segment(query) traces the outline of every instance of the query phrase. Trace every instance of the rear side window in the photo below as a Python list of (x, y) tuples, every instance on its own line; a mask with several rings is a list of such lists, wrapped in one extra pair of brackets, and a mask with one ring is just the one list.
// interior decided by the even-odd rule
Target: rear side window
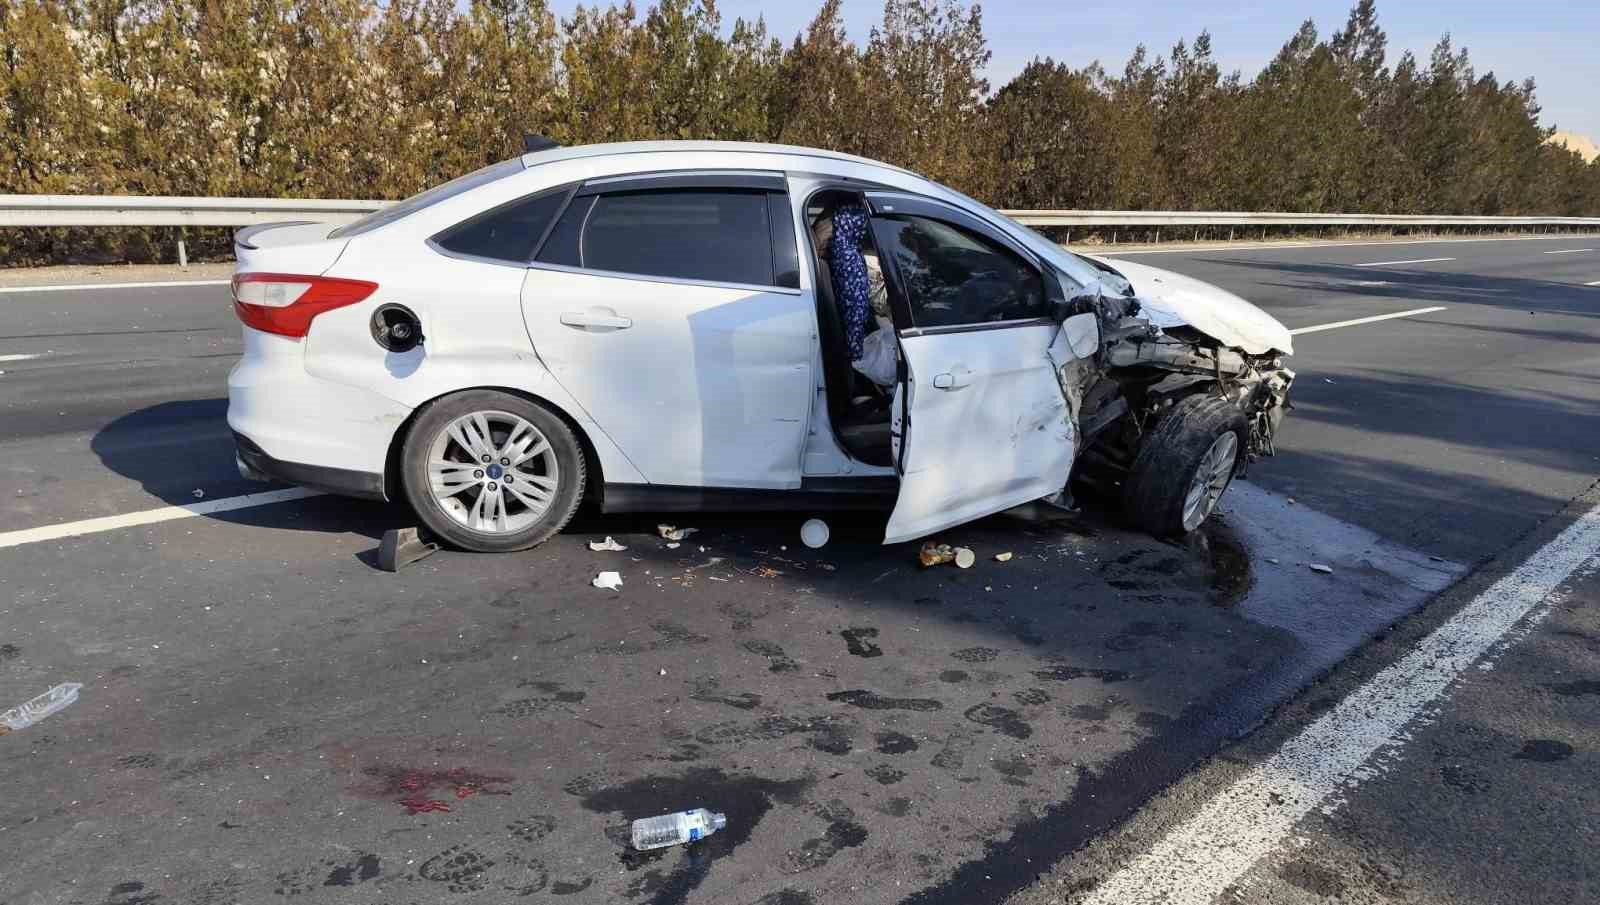
[(538, 257), (539, 262), (623, 273), (701, 281), (777, 286), (771, 218), (767, 191), (694, 189), (624, 192), (576, 198), (554, 228)]
[(329, 233), (331, 238), (356, 236), (390, 223), (461, 193), (523, 171), (525, 167), (521, 158), (517, 157), (489, 165), (364, 216)]
[(563, 188), (517, 200), (491, 210), (451, 228), (434, 237), (434, 241), (439, 247), (453, 253), (526, 266), (570, 193), (570, 189)]

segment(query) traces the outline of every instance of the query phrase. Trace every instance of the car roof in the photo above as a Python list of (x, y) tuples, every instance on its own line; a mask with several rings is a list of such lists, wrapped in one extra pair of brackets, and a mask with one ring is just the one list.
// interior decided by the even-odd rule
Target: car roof
[(918, 174), (883, 162), (844, 153), (800, 146), (746, 142), (668, 140), (604, 143), (552, 148), (521, 155), (524, 165), (530, 168), (546, 163), (587, 158), (636, 154), (688, 153), (724, 153), (732, 155), (775, 155), (808, 157), (851, 163), (888, 170), (921, 179)]

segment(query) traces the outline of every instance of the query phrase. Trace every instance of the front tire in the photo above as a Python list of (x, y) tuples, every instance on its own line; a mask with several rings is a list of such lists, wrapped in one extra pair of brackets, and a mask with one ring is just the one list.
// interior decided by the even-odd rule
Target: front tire
[(1122, 500), (1125, 514), (1139, 527), (1159, 537), (1180, 537), (1198, 528), (1212, 512), (1237, 471), (1246, 449), (1248, 423), (1242, 409), (1227, 399), (1203, 393), (1178, 400), (1143, 439), (1133, 465), (1123, 485)]
[(561, 417), (538, 403), (500, 391), (476, 390), (455, 394), (430, 404), (415, 421), (401, 450), (404, 494), (428, 530), (455, 547), (474, 552), (508, 552), (537, 546), (564, 528), (579, 508), (586, 480), (586, 465), (582, 449), (572, 430)]

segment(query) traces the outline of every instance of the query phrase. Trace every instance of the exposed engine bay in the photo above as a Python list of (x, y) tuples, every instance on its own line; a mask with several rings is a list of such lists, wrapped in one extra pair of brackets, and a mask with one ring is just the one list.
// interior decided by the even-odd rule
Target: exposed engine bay
[[(1112, 479), (1132, 466), (1143, 438), (1178, 401), (1201, 393), (1233, 401), (1245, 415), (1249, 434), (1240, 466), (1275, 453), (1275, 435), (1289, 406), (1288, 395), (1296, 374), (1284, 365), (1285, 353), (1275, 348), (1256, 355), (1228, 345), (1188, 324), (1159, 325), (1130, 285), (1115, 295), (1102, 292), (1073, 301), (1074, 314), (1062, 329), (1077, 358), (1053, 353), (1059, 379), (1078, 426), (1079, 477), (1089, 481)], [(1083, 341), (1092, 326), (1098, 334), (1096, 345)], [(1097, 260), (1095, 265), (1120, 276)], [(1098, 346), (1089, 358), (1082, 353)]]

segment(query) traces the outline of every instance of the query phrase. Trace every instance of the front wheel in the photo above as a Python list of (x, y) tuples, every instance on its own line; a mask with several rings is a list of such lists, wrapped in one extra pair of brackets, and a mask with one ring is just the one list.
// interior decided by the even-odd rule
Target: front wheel
[(405, 495), (422, 521), (434, 533), (456, 547), (475, 552), (507, 552), (536, 546), (561, 530), (576, 513), (587, 477), (582, 449), (571, 429), (558, 415), (530, 400), (498, 391), (476, 390), (447, 397), (430, 405), (416, 420), (401, 450)]
[(1143, 439), (1133, 465), (1123, 485), (1122, 499), (1124, 511), (1138, 526), (1160, 537), (1177, 537), (1197, 529), (1212, 512), (1237, 471), (1248, 435), (1248, 423), (1242, 410), (1231, 401), (1207, 394), (1197, 394), (1178, 401)]

